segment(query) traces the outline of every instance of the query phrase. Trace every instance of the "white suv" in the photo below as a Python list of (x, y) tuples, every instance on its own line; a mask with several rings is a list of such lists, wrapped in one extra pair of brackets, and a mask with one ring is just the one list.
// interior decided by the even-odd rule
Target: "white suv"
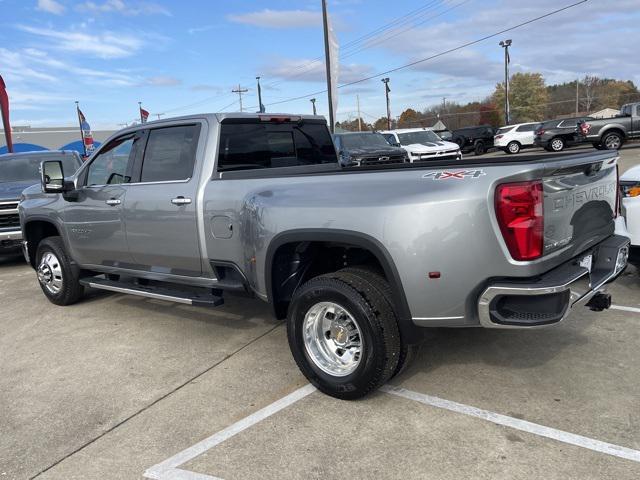
[(520, 152), (522, 148), (534, 147), (535, 130), (539, 123), (523, 123), (504, 127), (499, 129), (494, 137), (494, 146), (510, 154), (516, 154)]
[(380, 132), (392, 146), (402, 146), (408, 153), (410, 162), (413, 163), (423, 161), (438, 159), (462, 159), (460, 147), (455, 143), (442, 140), (431, 128), (411, 128), (409, 129), (399, 129)]

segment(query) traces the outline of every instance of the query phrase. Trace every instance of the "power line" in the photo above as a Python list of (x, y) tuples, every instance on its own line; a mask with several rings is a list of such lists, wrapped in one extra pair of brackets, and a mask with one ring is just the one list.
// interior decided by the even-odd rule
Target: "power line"
[[(590, 0), (580, 0), (566, 6), (552, 11), (513, 26), (485, 36), (430, 56), (381, 72), (350, 82), (338, 86), (337, 88), (342, 88), (364, 82), (369, 80), (387, 75), (448, 54), (482, 42), (498, 36), (544, 19), (585, 3)], [(268, 104), (270, 106), (285, 103), (326, 93), (326, 89), (316, 92), (291, 98)]]
[[(427, 4), (411, 11), (393, 20), (342, 46), (343, 54), (339, 57), (342, 59), (347, 58), (375, 45), (382, 43), (394, 37), (430, 20), (441, 16), (471, 0), (466, 0), (444, 11), (437, 15), (429, 17), (397, 33), (386, 38), (375, 38), (376, 35), (381, 34), (392, 28), (399, 27), (415, 21), (433, 10), (437, 10), (441, 6), (445, 5), (451, 0), (446, 0), (440, 5), (436, 5), (441, 0), (430, 0)], [(284, 79), (277, 80), (264, 84), (265, 87), (273, 86), (290, 81), (303, 75), (309, 72), (313, 66), (324, 59), (320, 56), (302, 65), (295, 67), (294, 71), (303, 69), (305, 70)], [(221, 94), (209, 97), (187, 105), (181, 106), (166, 110), (165, 113), (169, 113), (184, 110), (188, 110), (207, 103), (215, 99), (222, 98), (228, 98), (230, 94)], [(344, 52), (350, 49), (356, 48), (365, 41), (370, 42), (374, 42), (370, 45), (366, 45), (352, 52)]]
[[(342, 52), (340, 59), (348, 58), (362, 51), (384, 42), (400, 34), (410, 30), (421, 24), (445, 14), (472, 0), (465, 0), (457, 5), (444, 11), (439, 14), (429, 17), (420, 22), (416, 23), (394, 35), (386, 37), (375, 38), (374, 34), (378, 32), (382, 33), (386, 30), (413, 22), (427, 13), (434, 8), (430, 8), (416, 16), (413, 14), (427, 7), (431, 7), (438, 1), (434, 0), (427, 5), (422, 7), (394, 20), (363, 36), (341, 47)], [(267, 84), (269, 86), (275, 86), (299, 77), (310, 72), (315, 65), (323, 61), (323, 57), (317, 57), (304, 64), (295, 67), (294, 71), (299, 70), (303, 71), (283, 79), (277, 80)], [(408, 19), (397, 22), (406, 17), (412, 17)], [(348, 52), (349, 49), (355, 47), (354, 51)], [(365, 44), (359, 48), (359, 44), (364, 42)], [(435, 9), (439, 8), (438, 5)]]

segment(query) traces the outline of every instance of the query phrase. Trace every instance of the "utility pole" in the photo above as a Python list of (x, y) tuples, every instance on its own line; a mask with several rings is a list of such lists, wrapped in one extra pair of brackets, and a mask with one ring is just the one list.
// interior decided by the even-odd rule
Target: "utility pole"
[(163, 113), (157, 113), (156, 115), (158, 120), (160, 120), (160, 117), (165, 114)]
[(260, 82), (260, 76), (256, 76), (257, 84), (257, 89), (259, 105), (259, 112), (257, 113), (265, 113), (265, 109), (263, 104), (262, 101), (261, 89)]
[(446, 97), (443, 97), (442, 110), (444, 112), (446, 108)]
[(248, 92), (248, 89), (242, 89), (240, 85), (241, 84), (239, 84), (237, 89), (232, 90), (232, 93), (238, 93), (239, 97), (240, 108), (240, 112), (243, 112), (242, 95), (244, 93)]
[(332, 94), (331, 69), (328, 25), (328, 20), (326, 0), (322, 0), (323, 26), (324, 34), (325, 56), (328, 99), (329, 117), (330, 132), (334, 134), (335, 127), (333, 107)]
[(387, 78), (383, 78), (381, 81), (385, 84), (386, 106), (387, 110), (387, 124), (388, 130), (391, 130), (391, 119), (390, 104), (389, 95), (390, 89), (388, 85), (388, 84), (390, 80), (387, 76)]
[(508, 39), (500, 42), (499, 44), (505, 51), (505, 124), (508, 125), (510, 124), (510, 115), (509, 92), (509, 65), (510, 63), (509, 48), (512, 44), (512, 40)]
[(575, 110), (576, 118), (579, 114), (579, 79), (577, 79), (576, 82), (576, 112)]
[(358, 123), (358, 131), (362, 131), (361, 119), (360, 104), (359, 99), (359, 95), (356, 96), (357, 101), (357, 105)]
[(316, 106), (316, 100), (317, 99), (313, 98), (309, 100), (312, 104), (313, 108), (313, 114), (314, 116), (317, 115)]

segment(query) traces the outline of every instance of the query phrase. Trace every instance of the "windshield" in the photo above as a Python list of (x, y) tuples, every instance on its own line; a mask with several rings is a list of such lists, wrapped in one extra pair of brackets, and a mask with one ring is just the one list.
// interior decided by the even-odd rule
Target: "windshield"
[(390, 145), (381, 134), (371, 133), (365, 134), (349, 134), (339, 136), (344, 147), (348, 149), (353, 149), (371, 147), (381, 147), (388, 148)]
[(29, 155), (20, 155), (10, 158), (4, 159), (0, 158), (0, 183), (15, 182), (25, 182), (32, 181), (35, 183), (39, 181), (40, 177), (39, 169), (42, 161), (47, 160), (61, 160), (63, 164), (64, 174), (68, 176), (74, 173), (79, 166), (77, 159), (71, 155), (62, 155), (58, 158), (51, 156)]
[(440, 142), (441, 138), (432, 131), (428, 130), (422, 130), (424, 131), (419, 131), (407, 133), (402, 133), (398, 134), (400, 144), (404, 146), (414, 144)]

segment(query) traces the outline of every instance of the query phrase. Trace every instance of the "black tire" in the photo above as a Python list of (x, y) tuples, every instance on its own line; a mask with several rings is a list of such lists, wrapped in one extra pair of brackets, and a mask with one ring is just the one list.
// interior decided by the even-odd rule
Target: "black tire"
[(475, 143), (474, 148), (474, 155), (478, 156), (486, 153), (486, 147), (484, 143), (485, 142), (479, 141)]
[(605, 150), (606, 148), (600, 143), (592, 143), (593, 147), (598, 150)]
[[(394, 312), (397, 310), (393, 300), (393, 295), (391, 287), (378, 270), (366, 265), (361, 266), (349, 267), (340, 271), (361, 276), (366, 278), (381, 292), (383, 296), (389, 303)], [(391, 379), (405, 371), (412, 362), (420, 348), (420, 344), (409, 345), (404, 342), (400, 342), (402, 343), (397, 367), (391, 377)]]
[[(55, 236), (46, 238), (39, 243), (36, 254), (36, 267), (40, 286), (44, 294), (52, 303), (62, 306), (71, 305), (81, 299), (84, 293), (84, 288), (79, 282), (79, 269), (75, 266), (66, 252), (62, 239), (58, 236)], [(58, 279), (61, 284), (58, 289), (53, 287), (53, 280), (47, 283), (46, 279), (50, 273), (52, 279)], [(43, 262), (45, 255), (50, 261)], [(55, 267), (53, 270), (51, 266)]]
[(465, 146), (466, 142), (466, 139), (463, 137), (457, 137), (453, 139), (453, 142), (457, 144), (461, 149)]
[[(368, 278), (371, 274), (353, 270), (342, 270), (337, 272), (316, 277), (303, 284), (295, 293), (290, 306), (287, 322), (287, 330), (289, 345), (297, 365), (308, 380), (321, 391), (331, 396), (341, 399), (355, 399), (363, 397), (389, 380), (396, 371), (401, 355), (401, 341), (396, 317), (391, 303), (380, 289), (376, 287), (377, 280), (372, 281)], [(354, 371), (344, 376), (333, 375), (321, 369), (308, 353), (303, 336), (303, 326), (307, 312), (313, 307), (322, 302), (332, 302), (347, 310), (355, 320), (362, 334), (362, 342), (363, 346), (359, 362)]]
[(603, 149), (610, 150), (617, 150), (621, 148), (624, 140), (622, 135), (620, 133), (613, 131), (614, 132), (609, 132), (605, 134), (602, 138), (602, 143)]
[(516, 141), (511, 141), (513, 142), (509, 142), (505, 150), (507, 153), (512, 154), (516, 154), (520, 153), (521, 149), (521, 145), (520, 143)]
[(555, 152), (559, 152), (564, 150), (566, 146), (566, 143), (564, 139), (560, 137), (554, 137), (549, 143), (549, 145), (550, 151)]

